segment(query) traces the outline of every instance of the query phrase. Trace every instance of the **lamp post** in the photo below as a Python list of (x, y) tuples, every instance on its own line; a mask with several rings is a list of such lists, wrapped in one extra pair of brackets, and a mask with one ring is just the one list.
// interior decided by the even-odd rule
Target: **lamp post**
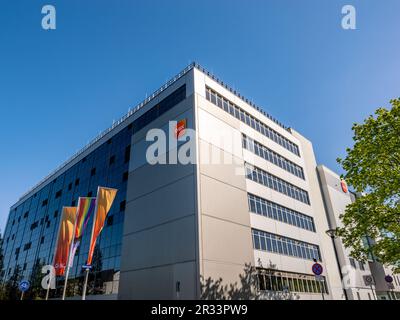
[[(330, 229), (326, 231), (326, 233), (332, 240), (333, 245), (334, 249), (335, 256), (339, 271), (339, 273), (342, 285), (343, 286), (343, 276), (341, 270), (341, 268), (338, 255), (336, 246), (335, 241), (336, 236), (337, 238), (337, 234), (336, 229)], [(343, 291), (345, 299), (346, 300), (348, 300), (347, 292), (346, 291), (344, 287), (343, 287)]]

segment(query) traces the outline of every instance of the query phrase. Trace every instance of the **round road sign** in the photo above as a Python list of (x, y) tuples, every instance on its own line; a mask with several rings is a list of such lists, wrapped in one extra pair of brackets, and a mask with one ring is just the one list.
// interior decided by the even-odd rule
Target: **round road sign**
[(312, 272), (316, 275), (321, 275), (323, 271), (323, 269), (322, 265), (318, 263), (314, 263), (312, 267)]
[(29, 290), (30, 286), (30, 282), (27, 280), (24, 280), (20, 281), (19, 285), (19, 289), (21, 292), (25, 292)]

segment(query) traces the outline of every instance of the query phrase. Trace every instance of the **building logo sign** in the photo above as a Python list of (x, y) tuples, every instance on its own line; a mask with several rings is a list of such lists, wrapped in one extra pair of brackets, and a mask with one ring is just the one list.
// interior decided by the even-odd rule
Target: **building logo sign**
[(342, 190), (345, 194), (346, 193), (348, 192), (348, 188), (346, 182), (343, 180), (342, 179), (340, 183), (341, 185)]
[(176, 126), (175, 129), (175, 138), (178, 139), (185, 134), (187, 126), (187, 120), (185, 119), (183, 119), (178, 121)]

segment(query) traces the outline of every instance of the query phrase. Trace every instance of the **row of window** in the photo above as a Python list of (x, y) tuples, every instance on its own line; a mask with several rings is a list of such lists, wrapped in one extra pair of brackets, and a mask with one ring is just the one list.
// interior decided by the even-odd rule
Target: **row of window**
[(304, 172), (302, 168), (291, 161), (282, 156), (266, 147), (254, 140), (243, 134), (242, 142), (244, 148), (272, 163), (287, 171), (296, 176), (304, 180), (305, 179)]
[(322, 277), (322, 281), (316, 280), (314, 276), (295, 273), (289, 272), (284, 272), (273, 270), (258, 269), (258, 282), (259, 290), (276, 291), (283, 291), (303, 293), (324, 293), (328, 294), (328, 290), (326, 282), (325, 277)]
[(252, 194), (248, 194), (249, 211), (275, 220), (282, 222), (304, 229), (315, 232), (315, 225), (312, 217), (303, 214), (270, 201), (264, 199)]
[[(356, 269), (357, 269), (357, 267), (356, 260), (352, 258), (349, 258), (350, 263), (353, 268)], [(357, 261), (358, 263), (359, 269), (363, 271), (365, 270), (365, 267), (363, 262), (359, 261)]]
[(284, 194), (290, 197), (309, 205), (310, 203), (308, 192), (296, 186), (265, 171), (259, 168), (246, 163), (245, 168), (246, 177), (251, 180), (261, 184), (274, 190)]
[(294, 143), (289, 140), (248, 113), (208, 87), (206, 87), (206, 99), (215, 105), (219, 107), (233, 116), (242, 122), (245, 123), (262, 134), (280, 145), (300, 157), (299, 147)]
[(156, 105), (142, 115), (133, 122), (133, 132), (134, 134), (143, 128), (163, 114), (185, 99), (186, 97), (186, 85), (183, 85), (161, 101)]
[(252, 229), (253, 245), (253, 249), (264, 251), (276, 253), (290, 256), (300, 258), (307, 260), (317, 260), (321, 261), (320, 251), (318, 246), (316, 245), (273, 234), (260, 230)]

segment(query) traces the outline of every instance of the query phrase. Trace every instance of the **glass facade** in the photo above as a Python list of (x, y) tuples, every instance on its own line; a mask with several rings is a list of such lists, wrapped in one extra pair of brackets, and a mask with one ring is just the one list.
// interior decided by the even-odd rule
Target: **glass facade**
[[(186, 98), (186, 86), (183, 85), (152, 108), (90, 153), (73, 166), (57, 177), (10, 211), (2, 248), (4, 255), (4, 268), (0, 279), (6, 283), (10, 278), (29, 279), (35, 283), (35, 277), (42, 279), (44, 275), (40, 272), (42, 266), (52, 264), (59, 223), (63, 206), (77, 206), (79, 197), (90, 196), (96, 197), (98, 185), (118, 189), (117, 195), (109, 212), (103, 229), (97, 241), (88, 286), (88, 294), (110, 294), (118, 292), (120, 261), (129, 166), (131, 150), (131, 139), (133, 134)], [(89, 248), (90, 232), (93, 222), (91, 218), (75, 256), (68, 281), (67, 296), (82, 295), (83, 275), (82, 266), (85, 265)], [(57, 277), (57, 290), (50, 290), (51, 297), (60, 297), (64, 283), (64, 277)], [(42, 289), (38, 296), (44, 297), (46, 291)]]
[[(117, 188), (118, 192), (103, 229), (98, 239), (90, 285), (89, 292), (102, 294), (116, 292), (118, 285), (118, 274), (120, 267), (120, 258), (129, 162), (132, 131), (132, 126), (124, 129), (84, 158), (79, 162), (38, 191), (10, 212), (8, 223), (4, 237), (3, 249), (5, 258), (4, 278), (5, 282), (16, 273), (23, 278), (30, 279), (37, 266), (52, 264), (55, 244), (62, 210), (62, 206), (76, 206), (79, 196), (96, 196), (98, 186)], [(83, 273), (81, 268), (86, 262), (88, 252), (90, 231), (83, 234), (81, 245), (78, 249), (70, 273), (70, 278), (68, 290), (69, 294), (81, 294), (81, 290)], [(57, 292), (51, 291), (56, 297), (60, 295), (60, 287)], [(88, 225), (87, 231), (91, 230), (92, 218)], [(59, 286), (64, 285), (62, 280)]]

